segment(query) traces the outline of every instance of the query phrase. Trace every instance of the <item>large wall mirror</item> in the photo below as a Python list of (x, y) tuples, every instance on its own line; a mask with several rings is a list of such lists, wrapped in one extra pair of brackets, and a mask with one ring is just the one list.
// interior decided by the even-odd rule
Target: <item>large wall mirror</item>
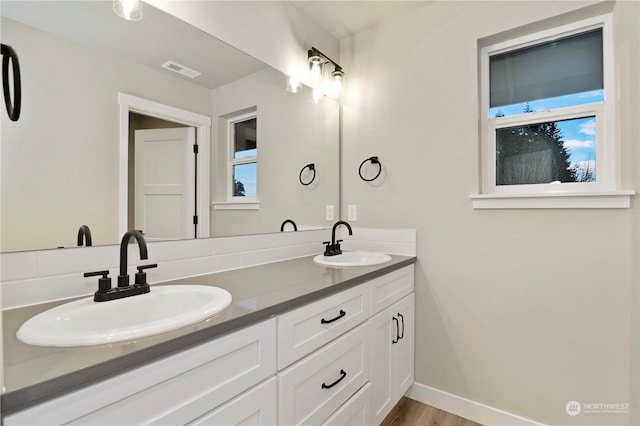
[[(124, 228), (142, 229), (150, 240), (181, 239), (277, 232), (285, 219), (294, 219), (300, 230), (327, 226), (325, 215), (327, 204), (339, 212), (339, 104), (328, 98), (313, 104), (307, 87), (296, 93), (286, 92), (284, 74), (180, 20), (145, 3), (142, 21), (125, 21), (113, 13), (111, 1), (2, 1), (1, 42), (13, 47), (18, 55), (22, 72), (22, 113), (19, 121), (12, 122), (2, 113), (1, 146), (1, 202), (0, 251), (5, 252), (77, 246), (77, 230), (83, 225), (90, 227), (93, 245), (117, 244)], [(192, 70), (201, 74), (190, 78)]]

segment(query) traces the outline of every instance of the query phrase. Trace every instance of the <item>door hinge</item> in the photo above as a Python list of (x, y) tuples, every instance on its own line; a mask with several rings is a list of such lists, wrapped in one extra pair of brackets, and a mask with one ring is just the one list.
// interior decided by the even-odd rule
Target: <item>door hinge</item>
[(198, 154), (199, 152), (199, 145), (195, 144), (193, 146), (193, 150), (194, 154)]
[(198, 224), (198, 217), (199, 216), (195, 215), (193, 217), (193, 224), (196, 225)]

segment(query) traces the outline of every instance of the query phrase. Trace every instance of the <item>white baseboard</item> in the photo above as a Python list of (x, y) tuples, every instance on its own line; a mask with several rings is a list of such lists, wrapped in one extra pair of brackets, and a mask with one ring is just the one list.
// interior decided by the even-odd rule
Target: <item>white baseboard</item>
[(412, 386), (405, 396), (420, 402), (437, 408), (478, 423), (483, 425), (498, 426), (530, 426), (534, 425), (539, 426), (544, 424), (508, 412), (473, 401), (420, 383), (414, 382)]

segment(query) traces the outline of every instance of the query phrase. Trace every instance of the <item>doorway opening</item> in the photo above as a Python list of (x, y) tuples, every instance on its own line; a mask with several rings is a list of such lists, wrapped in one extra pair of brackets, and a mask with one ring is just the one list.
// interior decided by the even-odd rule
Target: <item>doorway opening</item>
[(211, 118), (130, 95), (119, 93), (120, 117), (120, 154), (118, 218), (120, 236), (130, 229), (141, 229), (149, 241), (209, 237), (210, 217), (209, 206), (210, 202), (209, 187), (210, 165), (209, 157)]

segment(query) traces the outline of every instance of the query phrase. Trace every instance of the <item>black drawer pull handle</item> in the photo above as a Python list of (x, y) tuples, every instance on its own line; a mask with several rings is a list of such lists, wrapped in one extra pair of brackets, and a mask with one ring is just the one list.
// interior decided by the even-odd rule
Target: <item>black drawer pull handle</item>
[(341, 375), (336, 381), (331, 384), (327, 385), (328, 384), (322, 383), (321, 389), (329, 389), (333, 387), (343, 380), (346, 376), (347, 374), (342, 368), (340, 371), (340, 375)]
[(402, 321), (402, 332), (400, 336), (399, 334), (398, 340), (403, 339), (404, 337), (405, 327), (404, 322), (404, 318), (402, 314), (398, 313), (398, 318), (399, 316)]
[(338, 316), (334, 318), (327, 320), (323, 318), (321, 320), (321, 324), (328, 324), (334, 322), (338, 320), (346, 315), (346, 313), (344, 310), (340, 310)]
[(392, 318), (396, 325), (396, 337), (392, 340), (392, 344), (397, 344), (400, 338), (399, 335), (399, 321), (394, 315)]

